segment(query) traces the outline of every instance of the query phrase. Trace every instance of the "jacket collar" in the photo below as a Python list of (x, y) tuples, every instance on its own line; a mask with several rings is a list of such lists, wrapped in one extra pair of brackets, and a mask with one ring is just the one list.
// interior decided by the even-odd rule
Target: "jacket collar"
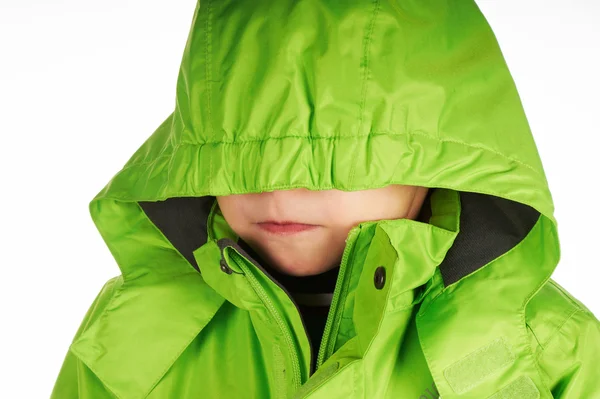
[[(357, 276), (364, 272), (371, 281), (376, 267), (387, 262), (387, 278), (402, 280), (406, 286), (392, 284), (388, 295), (398, 300), (397, 296), (409, 286), (417, 287), (431, 280), (430, 284), (443, 285), (443, 280), (439, 278), (433, 279), (437, 266), (440, 265), (458, 233), (460, 213), (460, 201), (458, 192), (450, 189), (436, 189), (431, 195), (427, 204), (431, 210), (427, 221), (404, 219), (382, 220), (363, 222), (356, 226), (349, 232), (346, 247), (354, 247), (353, 252), (362, 251), (362, 256), (352, 258), (348, 263), (347, 269)], [(205, 280), (212, 288), (231, 302), (241, 308), (248, 309), (248, 303), (255, 301), (256, 294), (248, 286), (243, 279), (222, 272), (221, 266), (224, 261), (239, 277), (244, 273), (230, 260), (234, 251), (243, 257), (256, 273), (268, 273), (256, 257), (246, 250), (247, 246), (228, 226), (217, 207), (213, 207), (209, 221), (209, 241), (194, 252), (195, 260), (204, 259), (209, 252), (209, 258), (215, 259), (219, 258), (219, 262), (208, 263), (203, 260), (200, 269)], [(374, 284), (366, 279), (363, 283), (370, 287)]]
[[(348, 313), (338, 330), (355, 328), (361, 342), (369, 343), (376, 334), (378, 325), (386, 314), (412, 307), (423, 299), (425, 293), (444, 284), (438, 268), (459, 232), (460, 205), (459, 192), (447, 189), (437, 189), (430, 197), (431, 215), (428, 222), (406, 219), (380, 220), (360, 223), (349, 232), (346, 247), (348, 254), (347, 261), (341, 263), (339, 280), (344, 282), (346, 292), (351, 292), (354, 299), (338, 305), (339, 311)], [(221, 226), (218, 233), (212, 232), (208, 243), (194, 252), (205, 281), (216, 291), (235, 306), (250, 311), (254, 323), (264, 323), (264, 329), (273, 335), (280, 332), (269, 329), (270, 323), (263, 322), (271, 316), (266, 312), (264, 302), (247, 281), (249, 273), (262, 284), (269, 296), (269, 302), (278, 308), (291, 323), (296, 346), (302, 357), (302, 382), (306, 381), (310, 365), (310, 345), (303, 331), (302, 324), (294, 305), (284, 290), (243, 247), (234, 232), (226, 228), (220, 212), (213, 212), (211, 225)], [(386, 282), (381, 290), (375, 286), (374, 280), (379, 268), (384, 268)], [(345, 334), (340, 334), (339, 340), (334, 341), (335, 347), (342, 346)], [(363, 356), (367, 346), (358, 348), (355, 356)], [(229, 273), (223, 272), (222, 266), (231, 269)], [(216, 260), (206, 263), (206, 258)], [(351, 320), (352, 325), (343, 325)], [(332, 354), (327, 353), (325, 359)]]

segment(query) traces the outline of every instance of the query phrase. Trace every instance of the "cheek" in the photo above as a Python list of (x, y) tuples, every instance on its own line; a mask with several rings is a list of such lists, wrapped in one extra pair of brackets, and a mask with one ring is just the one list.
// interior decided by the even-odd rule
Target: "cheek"
[(225, 196), (223, 197), (217, 197), (218, 206), (220, 211), (225, 219), (232, 229), (237, 232), (241, 228), (243, 227), (244, 222), (243, 211), (243, 207), (240, 201), (236, 198), (229, 196)]
[(336, 234), (339, 234), (340, 229), (348, 231), (352, 227), (361, 222), (370, 219), (373, 214), (373, 210), (378, 208), (375, 198), (366, 191), (359, 191), (357, 192), (350, 192), (341, 194), (334, 198), (330, 198), (327, 204), (327, 219), (332, 227), (336, 230)]

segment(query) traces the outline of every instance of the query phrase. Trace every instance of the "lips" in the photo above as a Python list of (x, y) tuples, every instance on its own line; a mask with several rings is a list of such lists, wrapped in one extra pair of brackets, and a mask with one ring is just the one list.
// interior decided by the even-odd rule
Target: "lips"
[(283, 221), (285, 222), (266, 221), (266, 222), (258, 223), (258, 226), (262, 229), (270, 233), (282, 235), (286, 235), (299, 233), (305, 231), (314, 229), (320, 226), (314, 225)]

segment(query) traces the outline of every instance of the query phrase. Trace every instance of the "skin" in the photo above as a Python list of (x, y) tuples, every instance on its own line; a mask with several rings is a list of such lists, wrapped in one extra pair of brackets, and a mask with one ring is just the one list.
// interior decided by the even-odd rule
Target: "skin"
[[(234, 231), (273, 268), (283, 273), (296, 276), (304, 276), (321, 274), (339, 265), (344, 251), (348, 234), (353, 227), (364, 221), (405, 218), (416, 220), (428, 191), (427, 187), (392, 184), (381, 188), (354, 191), (328, 190), (315, 191), (302, 188), (266, 192), (217, 196), (218, 205), (225, 219)], [(267, 220), (288, 221), (319, 226), (314, 229), (290, 235), (283, 236), (270, 233), (260, 228), (258, 224)]]

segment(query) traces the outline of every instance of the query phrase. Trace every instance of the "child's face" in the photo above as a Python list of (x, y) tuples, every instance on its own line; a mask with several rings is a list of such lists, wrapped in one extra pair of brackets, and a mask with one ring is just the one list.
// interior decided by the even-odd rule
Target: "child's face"
[[(351, 228), (364, 221), (405, 218), (414, 219), (418, 216), (422, 204), (429, 188), (394, 184), (381, 188), (347, 192), (333, 189), (329, 190), (314, 191), (303, 188), (257, 193), (217, 196), (218, 205), (224, 217), (232, 229), (262, 257), (272, 267), (284, 273), (297, 276), (303, 276), (323, 273), (339, 265), (345, 246), (345, 241)], [(291, 221), (297, 223), (316, 225), (316, 228), (292, 234), (278, 234), (264, 230), (258, 223), (269, 221)]]

